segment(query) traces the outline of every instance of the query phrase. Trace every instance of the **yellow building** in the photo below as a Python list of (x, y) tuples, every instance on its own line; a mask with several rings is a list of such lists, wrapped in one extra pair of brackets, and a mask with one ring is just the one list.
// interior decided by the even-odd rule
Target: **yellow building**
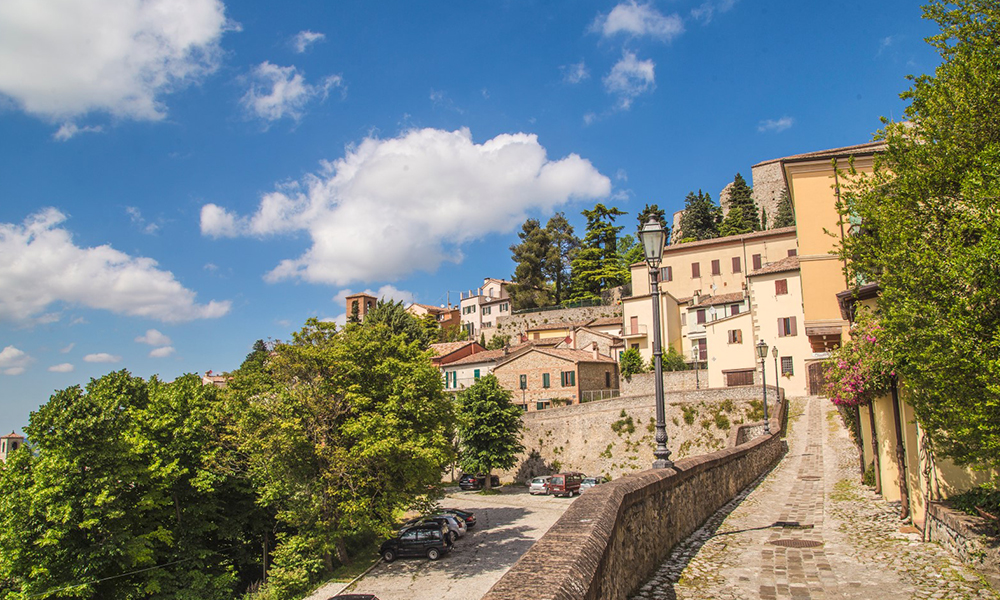
[[(777, 380), (788, 395), (796, 396), (808, 394), (807, 359), (811, 361), (812, 351), (808, 338), (801, 329), (804, 312), (799, 257), (789, 257), (750, 273), (750, 299), (754, 321), (754, 344), (762, 340), (771, 348), (767, 357), (765, 372), (768, 382), (774, 384), (776, 369), (779, 376)], [(772, 354), (777, 347), (777, 355)]]

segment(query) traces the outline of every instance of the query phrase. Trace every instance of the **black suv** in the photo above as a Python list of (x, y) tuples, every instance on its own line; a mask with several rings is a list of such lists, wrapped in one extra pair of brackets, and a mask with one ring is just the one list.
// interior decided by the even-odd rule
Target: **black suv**
[(405, 528), (395, 537), (388, 540), (381, 545), (380, 554), (386, 563), (392, 562), (396, 557), (409, 556), (426, 556), (432, 560), (437, 560), (451, 549), (447, 527), (433, 523), (424, 523), (416, 526)]
[[(476, 475), (466, 474), (459, 479), (459, 487), (465, 491), (482, 489), (485, 484), (486, 476), (483, 474)], [(499, 477), (496, 475), (491, 475), (491, 487), (499, 487), (500, 485)]]

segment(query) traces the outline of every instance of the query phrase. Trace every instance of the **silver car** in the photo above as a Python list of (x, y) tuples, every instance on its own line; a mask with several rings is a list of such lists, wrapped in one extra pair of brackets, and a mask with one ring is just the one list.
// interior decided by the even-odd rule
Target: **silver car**
[(551, 478), (551, 476), (539, 476), (532, 479), (529, 485), (529, 493), (533, 495), (540, 494), (547, 494), (547, 487), (546, 485)]

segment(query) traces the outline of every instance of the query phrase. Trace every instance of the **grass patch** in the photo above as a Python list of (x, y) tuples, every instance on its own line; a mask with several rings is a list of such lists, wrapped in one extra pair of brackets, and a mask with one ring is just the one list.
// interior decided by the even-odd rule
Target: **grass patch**
[(847, 479), (842, 479), (834, 484), (833, 490), (830, 494), (830, 499), (835, 502), (858, 501), (864, 500), (855, 487), (853, 482)]
[(502, 493), (497, 489), (495, 488), (487, 490), (485, 489), (479, 491), (478, 494), (480, 495), (487, 496), (498, 495)]

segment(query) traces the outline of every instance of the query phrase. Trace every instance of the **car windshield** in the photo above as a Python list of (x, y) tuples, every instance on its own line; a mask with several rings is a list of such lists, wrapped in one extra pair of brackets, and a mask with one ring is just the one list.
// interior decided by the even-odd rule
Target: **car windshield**
[(543, 483), (545, 482), (545, 478), (543, 477), (537, 477), (533, 479), (532, 483)]
[(589, 483), (593, 484), (596, 483), (596, 478), (588, 477), (583, 480), (583, 483)]
[(561, 477), (553, 477), (549, 482), (553, 485), (562, 485), (563, 483), (563, 478)]

